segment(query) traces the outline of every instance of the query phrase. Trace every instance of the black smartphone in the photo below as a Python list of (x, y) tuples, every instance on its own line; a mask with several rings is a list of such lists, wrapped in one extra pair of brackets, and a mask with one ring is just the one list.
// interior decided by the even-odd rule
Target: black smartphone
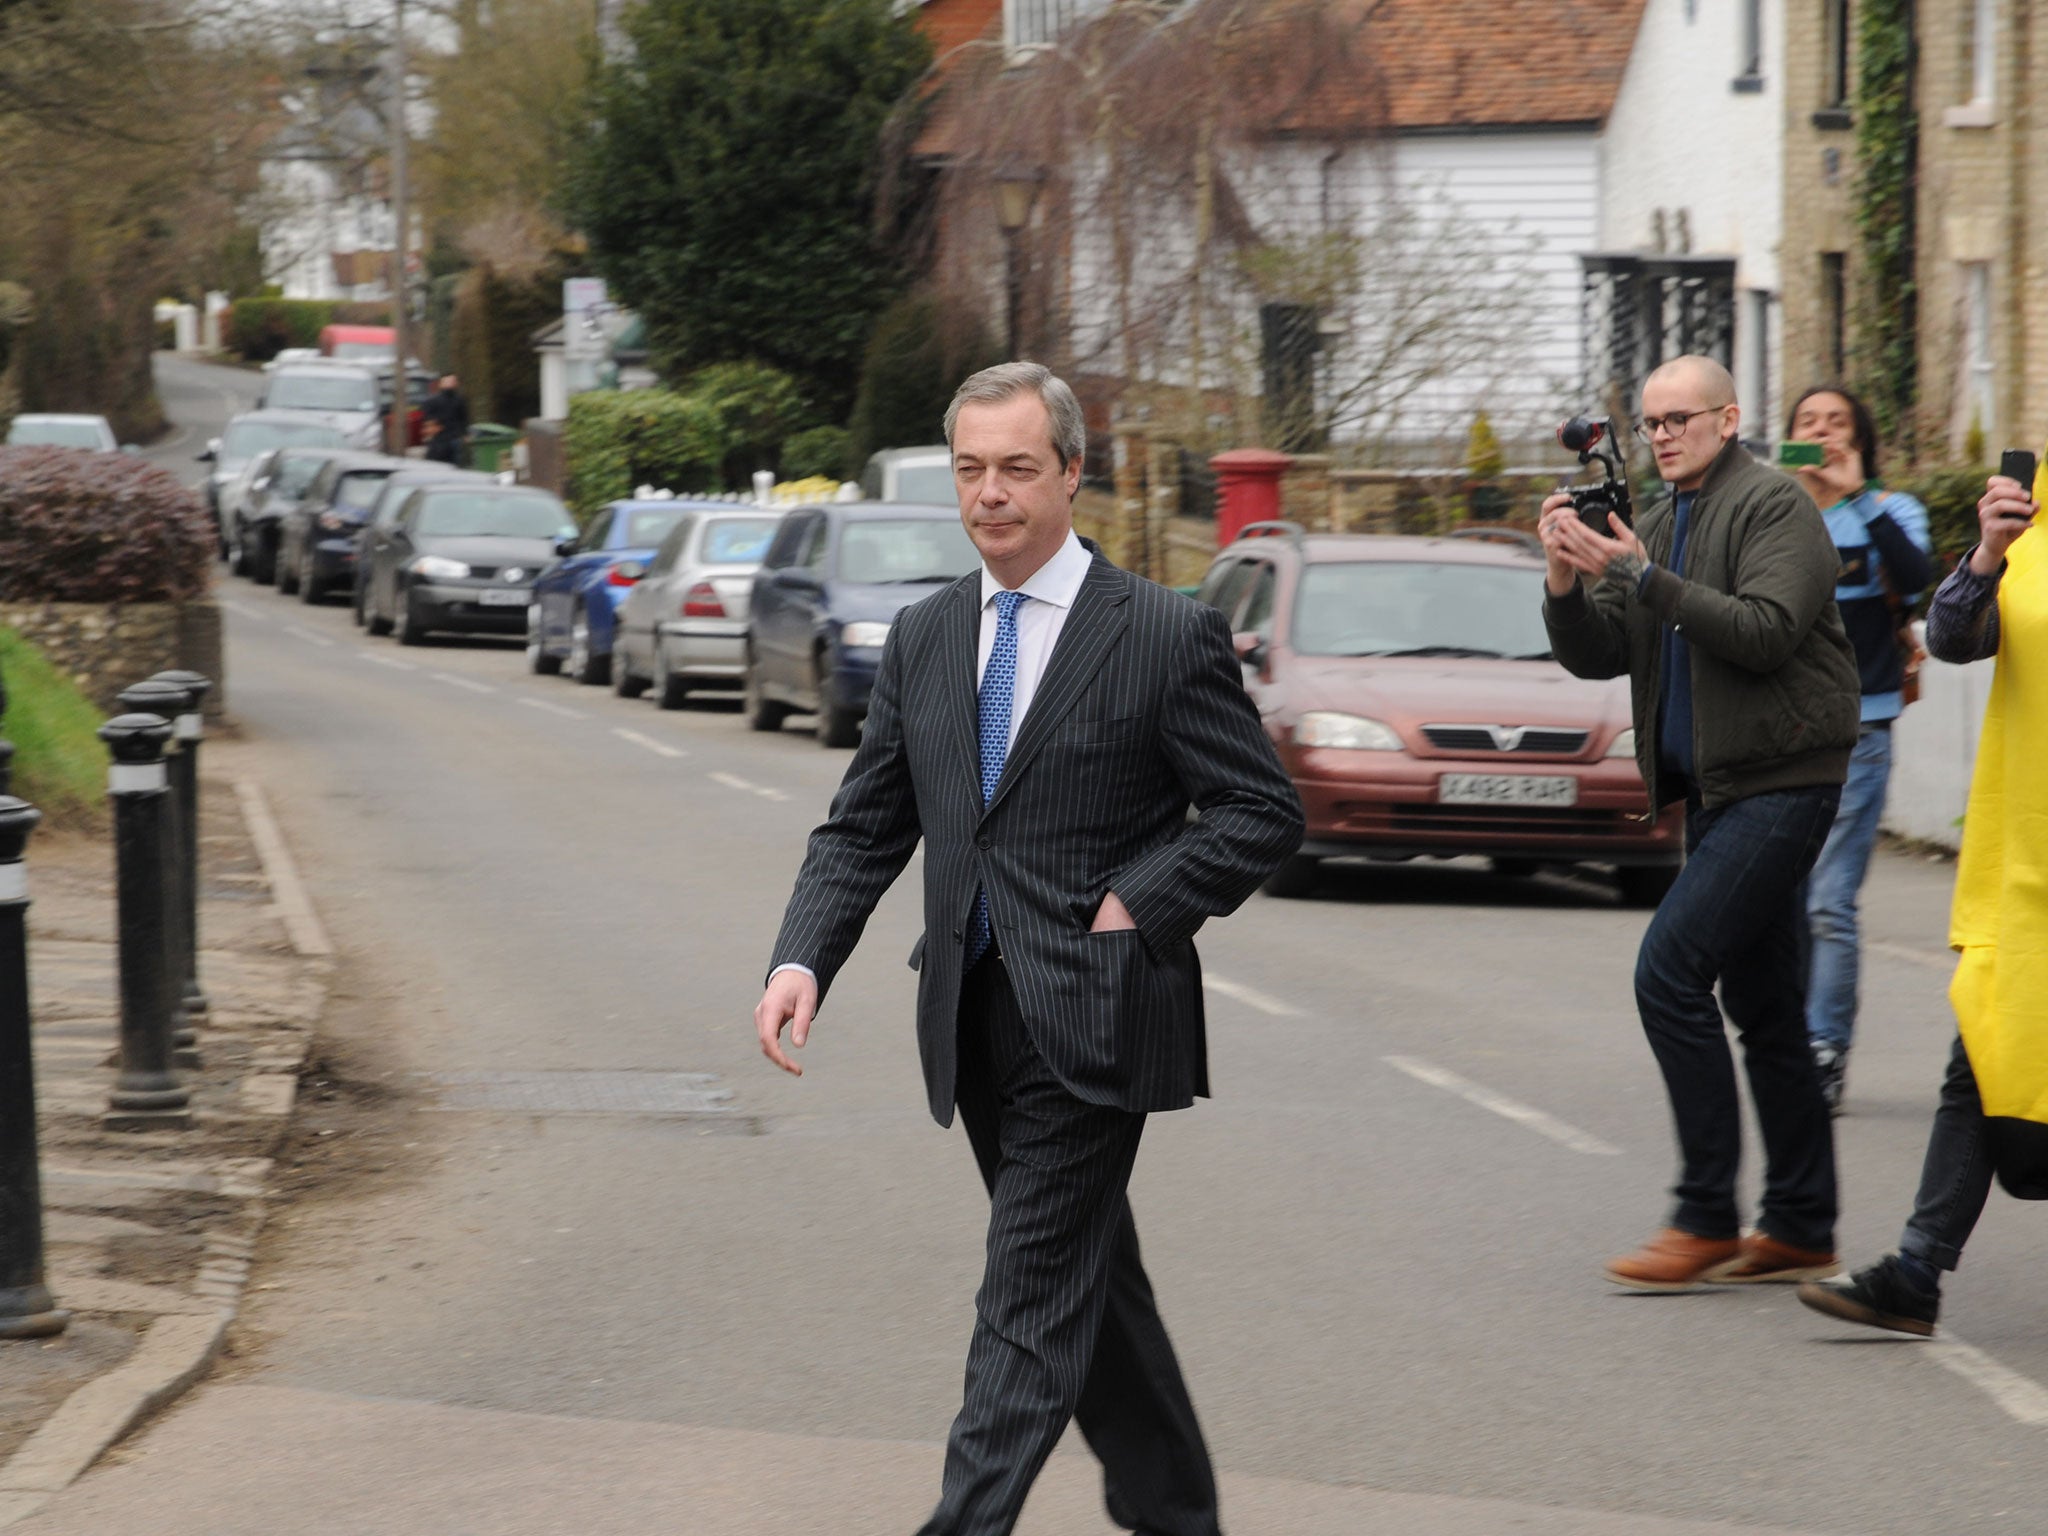
[(2031, 496), (2037, 471), (2037, 455), (2027, 450), (2008, 448), (2002, 452), (1999, 470), (2001, 476), (2017, 481), (2026, 492)]

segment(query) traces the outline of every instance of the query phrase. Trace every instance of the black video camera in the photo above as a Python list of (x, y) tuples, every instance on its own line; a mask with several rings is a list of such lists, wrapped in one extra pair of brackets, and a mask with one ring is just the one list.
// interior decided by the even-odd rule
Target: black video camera
[(1632, 505), (1624, 468), (1620, 462), (1617, 434), (1612, 419), (1576, 416), (1559, 425), (1556, 436), (1562, 446), (1576, 453), (1582, 466), (1598, 461), (1603, 467), (1605, 477), (1597, 484), (1560, 487), (1567, 491), (1577, 515), (1587, 527), (1604, 536), (1613, 537), (1609, 514), (1617, 514), (1625, 526), (1633, 527)]

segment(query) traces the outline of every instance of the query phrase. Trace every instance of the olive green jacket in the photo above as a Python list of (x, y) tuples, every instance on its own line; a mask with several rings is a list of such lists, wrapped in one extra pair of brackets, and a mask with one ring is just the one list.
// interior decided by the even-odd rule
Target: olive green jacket
[(1665, 627), (1677, 628), (1689, 642), (1695, 773), (1702, 802), (1709, 808), (1765, 791), (1843, 783), (1860, 724), (1860, 687), (1854, 654), (1833, 600), (1840, 560), (1821, 513), (1797, 481), (1759, 462), (1732, 440), (1709, 467), (1691, 510), (1683, 572), (1667, 569), (1674, 536), (1674, 497), (1667, 495), (1639, 521), (1637, 531), (1654, 566), (1638, 590), (1611, 578), (1545, 599), (1545, 619), (1556, 657), (1572, 673), (1585, 678), (1631, 677), (1637, 761), (1655, 806), (1677, 797), (1677, 786), (1660, 784), (1658, 733)]

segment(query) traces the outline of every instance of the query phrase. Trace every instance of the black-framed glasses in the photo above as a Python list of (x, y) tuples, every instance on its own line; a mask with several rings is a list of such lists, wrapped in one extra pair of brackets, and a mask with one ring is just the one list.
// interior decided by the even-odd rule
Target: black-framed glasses
[(1660, 430), (1667, 430), (1673, 439), (1681, 437), (1692, 419), (1715, 415), (1726, 406), (1694, 411), (1673, 411), (1661, 417), (1646, 417), (1637, 424), (1633, 431), (1643, 443), (1652, 443)]

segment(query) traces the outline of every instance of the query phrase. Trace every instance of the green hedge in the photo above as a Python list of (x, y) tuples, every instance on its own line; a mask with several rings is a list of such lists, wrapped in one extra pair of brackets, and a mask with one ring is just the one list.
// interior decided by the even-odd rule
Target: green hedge
[(818, 426), (792, 434), (782, 444), (780, 470), (782, 477), (789, 480), (823, 477), (841, 481), (855, 477), (859, 467), (851, 465), (852, 439), (848, 429), (834, 426)]
[(248, 361), (268, 361), (284, 348), (317, 347), (321, 330), (328, 324), (389, 325), (389, 305), (378, 303), (292, 300), (267, 296), (238, 299), (230, 305), (223, 340), (224, 347)]

